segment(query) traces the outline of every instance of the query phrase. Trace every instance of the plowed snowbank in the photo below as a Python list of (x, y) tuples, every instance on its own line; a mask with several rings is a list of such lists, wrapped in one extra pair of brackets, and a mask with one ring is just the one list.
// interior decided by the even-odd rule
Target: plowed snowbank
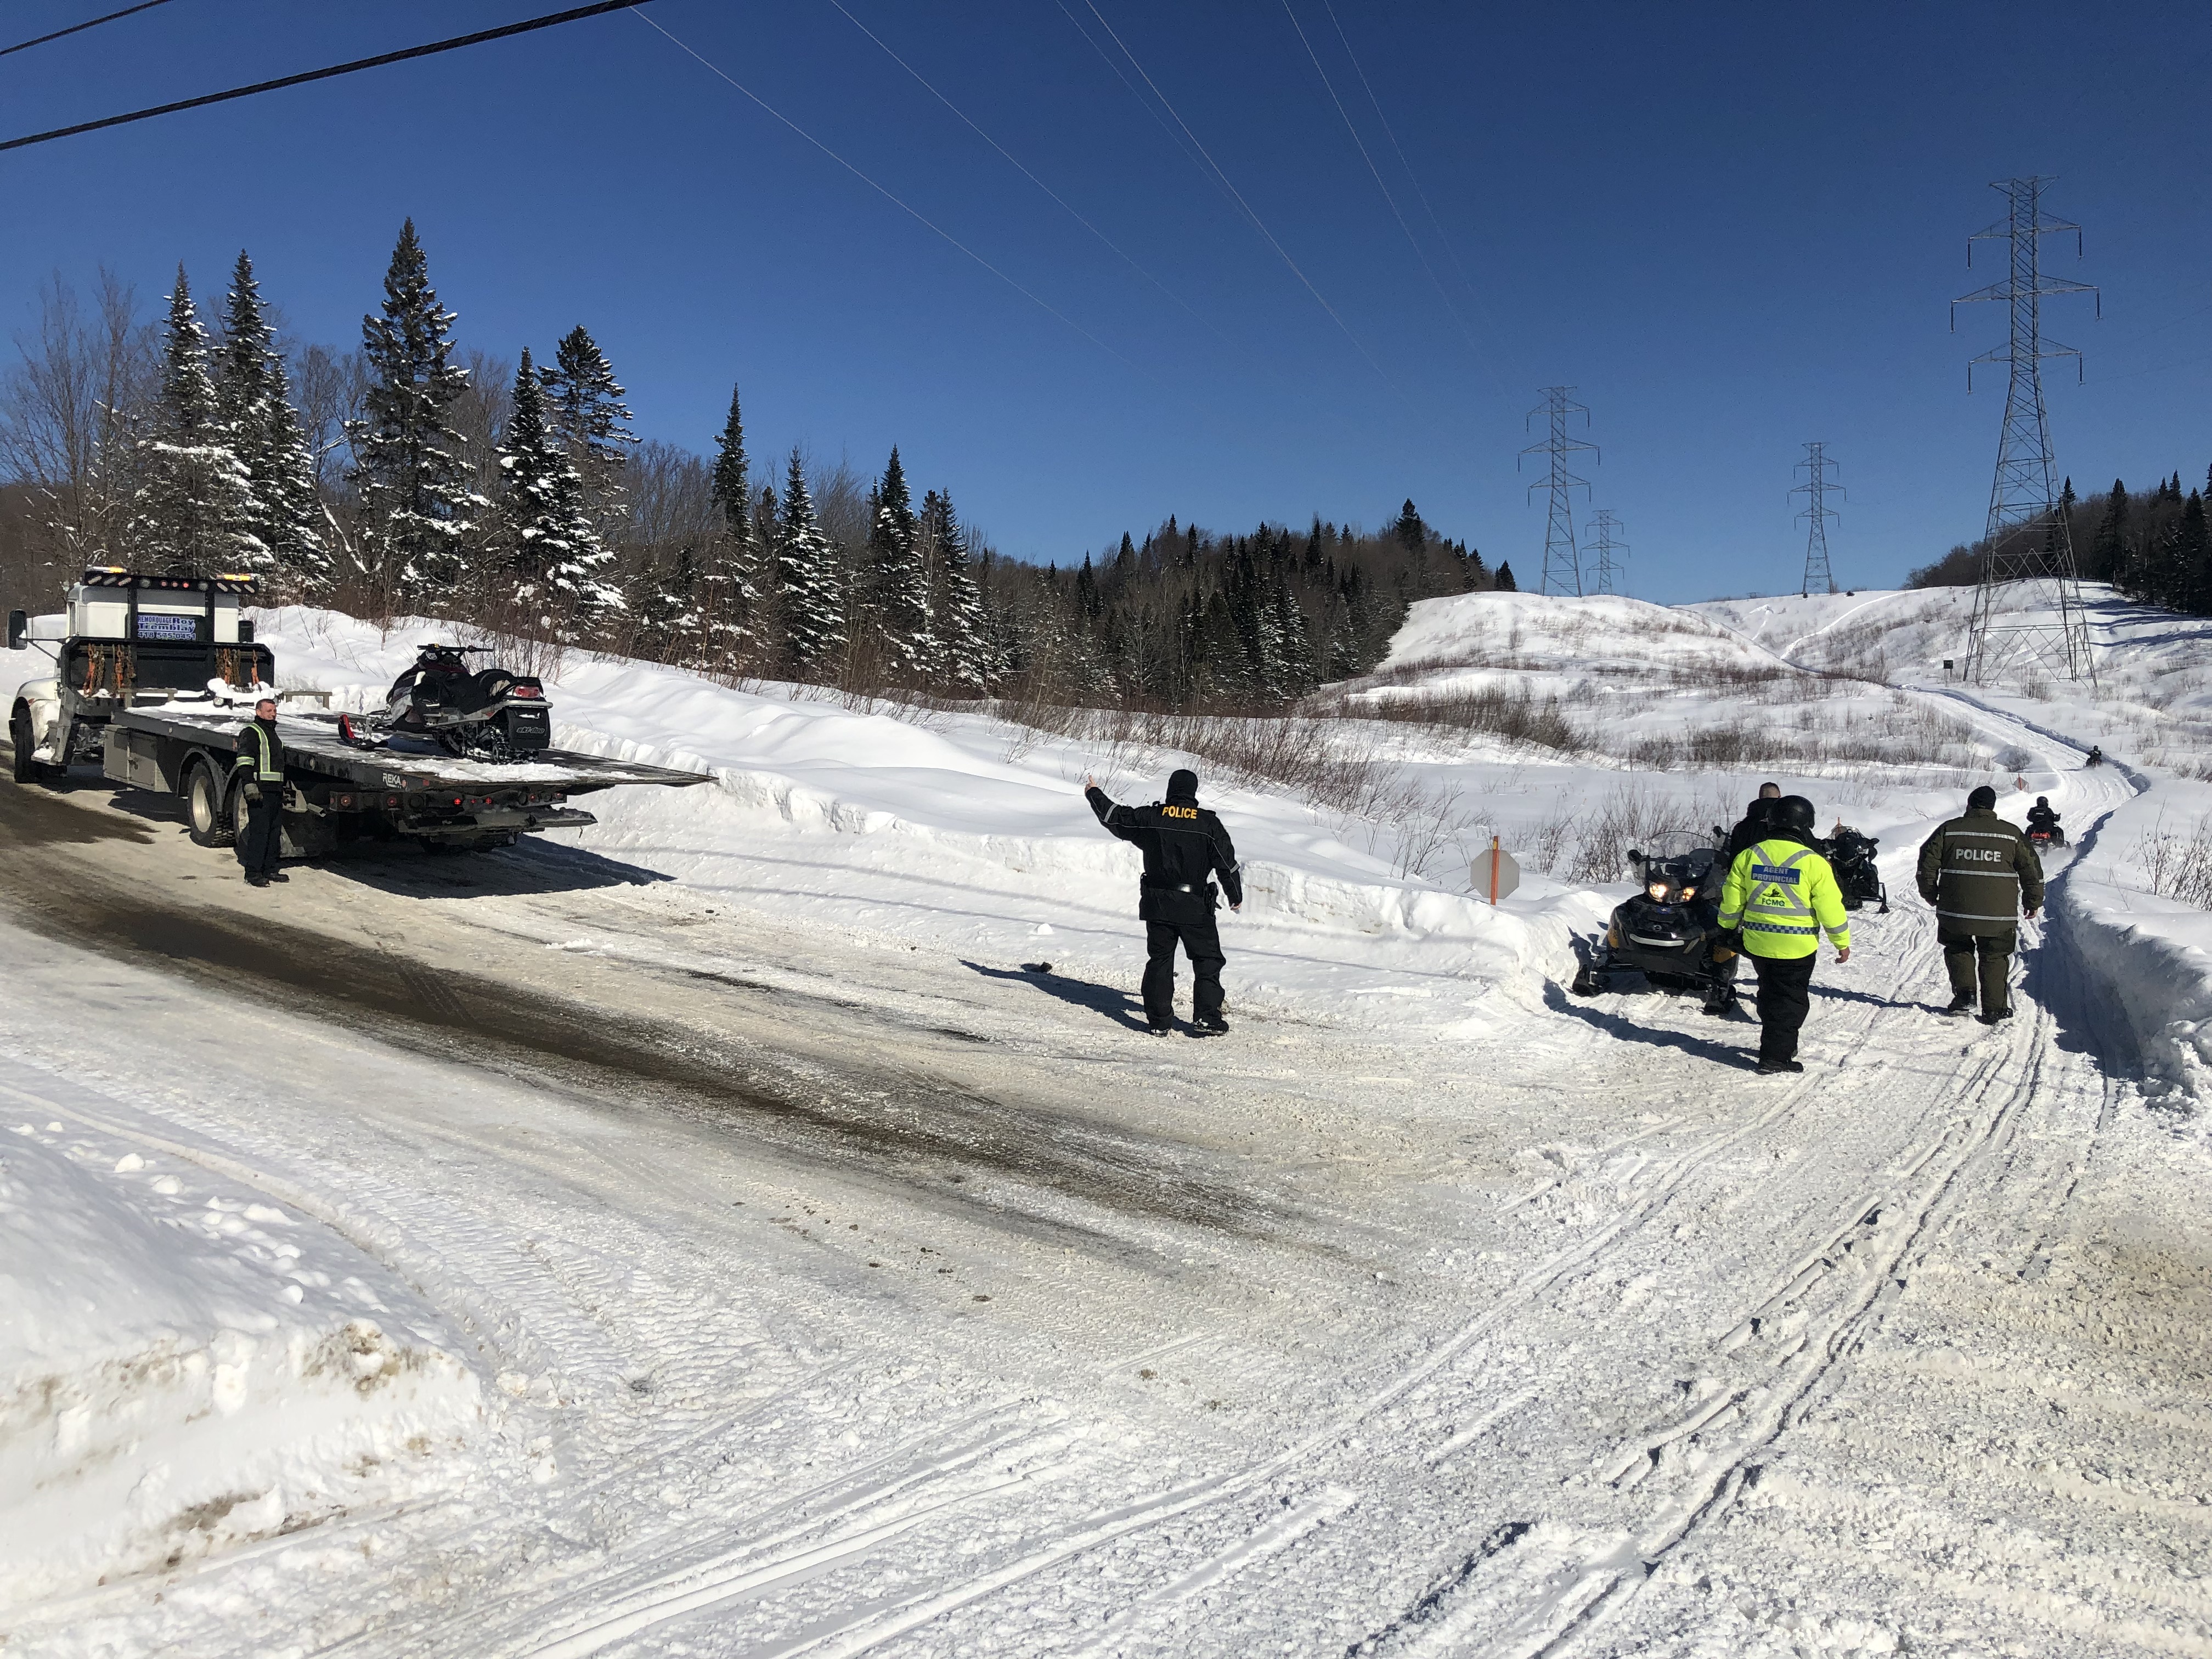
[(374, 1265), (324, 1229), (181, 1161), (129, 1150), (131, 1143), (36, 1115), (6, 1118), (0, 1139), (0, 1609), (198, 1557), (238, 1542), (312, 1524), (341, 1510), (405, 1497), (451, 1479), (451, 1460), (480, 1415), (477, 1377), (401, 1307)]
[[(1472, 895), (1467, 859), (1455, 849), (1432, 861), (1433, 880), (1393, 867), (1401, 829), (1389, 821), (1351, 822), (1280, 791), (1224, 787), (1203, 760), (1175, 751), (1057, 738), (986, 715), (855, 706), (811, 688), (766, 684), (732, 688), (660, 665), (569, 653), (549, 678), (557, 741), (565, 748), (709, 773), (714, 789), (611, 791), (581, 802), (602, 821), (579, 838), (584, 847), (757, 905), (950, 945), (1003, 963), (1029, 954), (1116, 972), (1129, 966), (1139, 855), (1102, 830), (1083, 798), (1083, 777), (1093, 770), (1117, 799), (1151, 801), (1174, 766), (1194, 764), (1206, 779), (1204, 798), (1231, 826), (1251, 896), (1231, 927), (1239, 1000), (1294, 1003), (1336, 1020), (1379, 1018), (1377, 1006), (1343, 999), (1375, 977), (1413, 999), (1416, 1020), (1462, 1026), (1491, 988), (1505, 982), (1536, 995), (1544, 973), (1571, 964), (1570, 932), (1595, 925), (1603, 905), (1531, 872), (1519, 895), (1498, 910)], [(263, 613), (258, 636), (274, 647), (283, 682), (330, 690), (337, 707), (375, 703), (435, 624), (403, 624), (388, 632), (333, 613), (292, 609)]]

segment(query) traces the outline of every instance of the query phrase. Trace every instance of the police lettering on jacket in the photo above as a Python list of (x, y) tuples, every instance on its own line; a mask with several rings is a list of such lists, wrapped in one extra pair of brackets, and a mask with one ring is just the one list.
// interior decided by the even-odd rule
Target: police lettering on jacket
[(1989, 808), (1977, 807), (1939, 827), (1921, 847), (1917, 865), (1917, 884), (1922, 897), (1936, 908), (1940, 932), (1975, 935), (2002, 934), (2016, 927), (2021, 911), (2039, 908), (2045, 897), (2041, 862), (2021, 830)]
[(1213, 812), (1185, 798), (1147, 805), (1117, 805), (1096, 787), (1086, 789), (1086, 798), (1102, 824), (1117, 837), (1138, 847), (1144, 857), (1139, 915), (1152, 920), (1155, 910), (1178, 915), (1211, 911), (1212, 882), (1218, 878), (1221, 890), (1231, 905), (1241, 905), (1243, 896), (1240, 868), (1228, 830)]

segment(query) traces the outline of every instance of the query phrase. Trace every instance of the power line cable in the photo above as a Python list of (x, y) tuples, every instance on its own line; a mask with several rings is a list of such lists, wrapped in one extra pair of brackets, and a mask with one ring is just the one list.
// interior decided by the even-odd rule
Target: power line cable
[(1187, 302), (1139, 263), (1004, 147), (856, 16), (839, 0), (828, 2), (973, 131), (1131, 269), (1200, 322), (1206, 323)]
[(141, 3), (12, 46), (0, 49), (0, 57), (4, 57), (72, 35), (165, 3), (169, 0), (142, 0)]
[(652, 18), (636, 11), (640, 19), (705, 68), (741, 94), (759, 108), (822, 152), (929, 230), (1038, 307), (1136, 373), (1147, 374), (1145, 370), (978, 253), (769, 104)]
[[(1056, 0), (1060, 9), (1088, 45), (1122, 83), (1139, 105), (1187, 158), (1219, 190), (1223, 186), (1207, 172), (1204, 163), (1182, 137), (1171, 128), (1152, 104), (1122, 70), (1119, 64), (1101, 46), (1066, 4), (1065, 0)], [(1224, 198), (1235, 201), (1224, 191)]]
[(1403, 398), (1403, 394), (1337, 311), (1320, 292), (1228, 178), (1180, 114), (1091, 0), (1085, 0), (1085, 5), (1176, 122), (1245, 216), (1394, 394)]
[(0, 142), (1, 152), (333, 77), (528, 33), (614, 11), (634, 8), (646, 0), (600, 0), (594, 3), (455, 38), (134, 112)]
[(1471, 331), (1438, 277), (1426, 253), (1414, 234), (1342, 102), (1288, 0), (1282, 0), (1283, 7), (1347, 131), (1411, 246), (1414, 250), (1439, 297), (1477, 359), (1487, 362)]
[[(1499, 333), (1498, 325), (1446, 234), (1400, 141), (1396, 137), (1376, 93), (1334, 9), (1332, 0), (1323, 0), (1324, 9), (1384, 131), (1439, 240), (1493, 337)], [(1506, 388), (1494, 367), (1491, 372), (1503, 394)]]

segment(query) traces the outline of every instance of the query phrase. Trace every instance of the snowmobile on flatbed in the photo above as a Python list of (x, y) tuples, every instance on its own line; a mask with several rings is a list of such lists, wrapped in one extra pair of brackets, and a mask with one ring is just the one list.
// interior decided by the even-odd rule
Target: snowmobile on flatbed
[[(252, 574), (147, 576), (117, 568), (88, 568), (70, 590), (65, 613), (32, 617), (21, 611), (8, 616), (8, 649), (25, 653), (30, 673), (15, 691), (9, 715), (15, 782), (60, 782), (75, 765), (96, 763), (110, 783), (178, 796), (191, 839), (202, 846), (226, 845), (241, 822), (244, 778), (234, 767), (238, 732), (260, 697), (277, 698), (285, 777), (282, 829), (286, 855), (313, 857), (356, 842), (414, 840), (427, 848), (468, 851), (512, 846), (521, 835), (586, 826), (597, 821), (568, 803), (574, 798), (613, 787), (641, 783), (684, 787), (711, 781), (705, 775), (568, 752), (526, 747), (531, 722), (506, 719), (534, 712), (549, 738), (540, 687), (526, 677), (505, 677), (540, 691), (540, 706), (509, 697), (492, 713), (503, 720), (510, 752), (500, 764), (442, 752), (435, 736), (387, 732), (367, 750), (345, 739), (344, 717), (295, 707), (297, 699), (276, 690), (274, 653), (253, 639), (253, 622), (243, 613), (258, 586)], [(485, 711), (486, 702), (443, 705)]]
[(359, 719), (341, 714), (338, 736), (348, 744), (366, 748), (380, 747), (392, 732), (428, 738), (453, 757), (500, 763), (525, 760), (548, 749), (551, 743), (550, 712), (540, 678), (493, 666), (471, 672), (465, 656), (483, 653), (488, 647), (428, 643), (419, 647), (417, 661), (393, 681), (384, 709)]
[(1616, 907), (1601, 941), (1584, 952), (1571, 988), (1575, 995), (1595, 996), (1610, 990), (1620, 975), (1640, 972), (1653, 987), (1669, 995), (1700, 994), (1713, 1012), (1723, 1012), (1734, 1004), (1733, 953), (1719, 943), (1718, 905), (1724, 872), (1719, 866), (1719, 849), (1692, 832), (1670, 832), (1656, 839), (1654, 852), (1631, 849), (1626, 856), (1642, 890)]

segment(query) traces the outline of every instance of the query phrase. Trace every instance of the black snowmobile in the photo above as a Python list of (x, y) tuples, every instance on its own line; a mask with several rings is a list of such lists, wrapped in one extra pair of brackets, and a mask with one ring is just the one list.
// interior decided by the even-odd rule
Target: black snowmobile
[(465, 657), (485, 653), (489, 648), (428, 643), (419, 648), (417, 662), (393, 681), (384, 710), (362, 717), (340, 716), (340, 738), (356, 746), (379, 747), (394, 733), (428, 738), (451, 756), (495, 762), (521, 761), (551, 746), (550, 709), (540, 679), (494, 666), (471, 672)]
[(1885, 884), (1881, 880), (1875, 859), (1880, 842), (1848, 827), (1840, 827), (1825, 844), (1825, 853), (1835, 877), (1845, 910), (1857, 909), (1869, 903), (1879, 904), (1881, 914), (1888, 914)]
[(1626, 857), (1643, 890), (1615, 908), (1602, 940), (1585, 951), (1571, 988), (1576, 995), (1594, 996), (1610, 990), (1618, 975), (1638, 972), (1664, 994), (1703, 994), (1708, 1012), (1723, 1013), (1735, 1005), (1734, 954), (1720, 944), (1717, 918), (1721, 886), (1726, 872), (1718, 866), (1719, 850), (1692, 832), (1673, 832), (1660, 837), (1650, 853), (1631, 848)]

